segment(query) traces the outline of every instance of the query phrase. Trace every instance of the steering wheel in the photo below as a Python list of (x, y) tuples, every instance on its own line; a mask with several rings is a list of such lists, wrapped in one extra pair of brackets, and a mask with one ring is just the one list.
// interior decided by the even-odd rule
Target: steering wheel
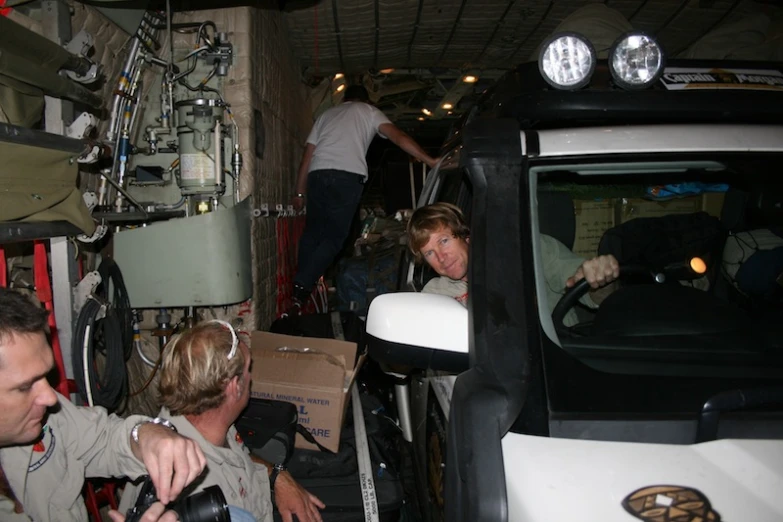
[[(571, 329), (563, 323), (566, 315), (591, 288), (589, 282), (585, 279), (581, 279), (562, 296), (555, 307), (552, 314), (552, 319), (556, 330), (558, 334), (567, 332)], [(656, 272), (647, 267), (640, 265), (626, 265), (620, 267), (620, 278), (631, 276), (649, 276), (657, 283), (664, 283), (666, 278), (663, 272)]]

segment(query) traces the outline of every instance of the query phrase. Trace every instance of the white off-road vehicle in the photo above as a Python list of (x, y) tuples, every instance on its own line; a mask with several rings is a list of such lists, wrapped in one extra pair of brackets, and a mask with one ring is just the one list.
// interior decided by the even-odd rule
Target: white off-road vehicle
[[(415, 449), (417, 470), (430, 518), (449, 522), (660, 521), (783, 521), (783, 249), (774, 240), (783, 230), (783, 68), (765, 63), (668, 62), (650, 37), (633, 34), (617, 41), (607, 60), (597, 60), (589, 42), (570, 33), (556, 36), (542, 46), (541, 61), (518, 67), (490, 89), (450, 139), (439, 168), (430, 175), (418, 205), (447, 200), (463, 208), (471, 226), (468, 308), (448, 297), (412, 292), (381, 295), (372, 302), (367, 319), (370, 356), (387, 365), (419, 368), (399, 387), (400, 421)], [(551, 236), (584, 257), (611, 252), (621, 263), (620, 286), (597, 308), (582, 309), (587, 286), (553, 289), (563, 295), (559, 303), (547, 302), (547, 259), (542, 258), (541, 235)], [(420, 290), (428, 269), (410, 268), (411, 289)], [(577, 307), (576, 322), (564, 320)]]

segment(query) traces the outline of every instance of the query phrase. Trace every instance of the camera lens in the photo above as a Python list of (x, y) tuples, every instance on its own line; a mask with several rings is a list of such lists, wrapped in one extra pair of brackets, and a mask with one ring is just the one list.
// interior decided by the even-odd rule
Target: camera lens
[(181, 522), (230, 522), (230, 517), (226, 500), (224, 495), (219, 486), (210, 486), (199, 493), (191, 496), (179, 502), (177, 506), (172, 508), (178, 513)]

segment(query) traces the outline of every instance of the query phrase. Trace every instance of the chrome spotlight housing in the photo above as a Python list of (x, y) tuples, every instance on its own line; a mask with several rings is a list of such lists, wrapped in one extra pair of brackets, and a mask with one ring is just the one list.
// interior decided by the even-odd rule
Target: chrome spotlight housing
[(626, 90), (637, 90), (647, 88), (659, 80), (664, 71), (665, 65), (665, 57), (662, 48), (654, 38), (642, 32), (630, 32), (620, 37), (611, 47), (609, 55), (609, 66), (612, 77), (616, 84)]
[(596, 66), (596, 53), (592, 44), (583, 36), (577, 33), (568, 32), (555, 34), (544, 42), (539, 53), (539, 70), (548, 84), (557, 89), (566, 90), (575, 90), (583, 87), (588, 84)]

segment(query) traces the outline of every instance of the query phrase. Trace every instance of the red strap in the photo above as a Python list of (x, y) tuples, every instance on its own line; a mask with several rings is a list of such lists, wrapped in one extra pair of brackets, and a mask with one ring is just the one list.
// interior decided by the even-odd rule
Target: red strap
[(2, 16), (7, 17), (10, 13), (13, 9), (9, 7), (2, 7), (6, 5), (6, 0), (0, 0), (0, 16)]
[(7, 287), (7, 264), (4, 250), (2, 246), (0, 246), (0, 287), (5, 288)]
[(55, 362), (58, 372), (58, 381), (55, 387), (59, 393), (65, 396), (69, 396), (69, 388), (66, 376), (64, 362), (61, 349), (54, 312), (52, 288), (48, 268), (48, 261), (45, 242), (38, 240), (34, 242), (34, 279), (37, 297), (42, 302), (49, 313), (48, 320), (48, 324), (50, 328), (52, 349)]

